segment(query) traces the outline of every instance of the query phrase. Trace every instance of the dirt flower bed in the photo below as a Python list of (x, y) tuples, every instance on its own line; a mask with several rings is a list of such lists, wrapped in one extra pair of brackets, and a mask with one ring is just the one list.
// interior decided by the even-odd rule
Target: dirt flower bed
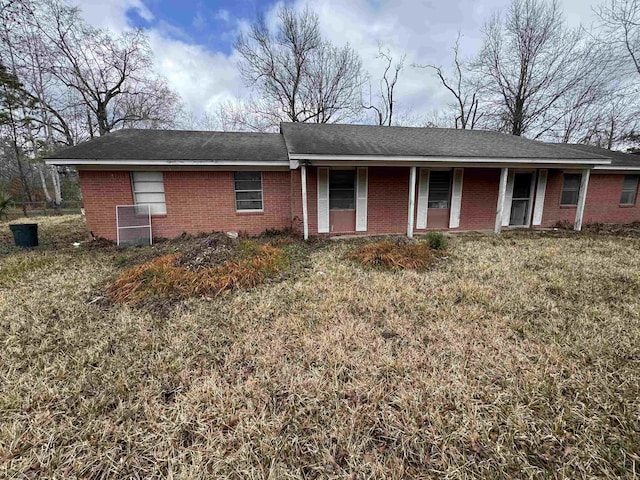
[(421, 241), (412, 241), (405, 238), (401, 237), (393, 240), (388, 239), (362, 245), (347, 254), (347, 258), (364, 266), (385, 268), (390, 269), (411, 269), (419, 271), (423, 271), (436, 262), (442, 256), (441, 251), (431, 248), (429, 244)]
[(282, 249), (268, 245), (262, 245), (250, 240), (241, 241), (234, 247), (231, 242), (216, 242), (209, 239), (207, 249), (199, 252), (190, 249), (184, 255), (180, 253), (165, 255), (126, 270), (106, 288), (112, 301), (129, 305), (137, 305), (147, 299), (160, 297), (165, 299), (186, 298), (194, 296), (213, 298), (225, 291), (253, 287), (286, 267), (288, 262)]
[(622, 224), (613, 224), (591, 223), (583, 226), (583, 231), (592, 234), (617, 236), (637, 238), (640, 238), (640, 222), (632, 222), (634, 223)]

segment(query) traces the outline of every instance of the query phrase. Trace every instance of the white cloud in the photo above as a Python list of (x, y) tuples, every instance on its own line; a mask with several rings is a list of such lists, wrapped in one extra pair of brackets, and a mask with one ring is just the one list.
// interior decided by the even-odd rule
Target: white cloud
[(237, 68), (237, 59), (234, 55), (228, 56), (222, 53), (212, 53), (200, 46), (186, 43), (181, 40), (170, 40), (155, 32), (150, 32), (150, 45), (155, 54), (155, 64), (158, 71), (168, 79), (169, 83), (181, 95), (189, 109), (197, 113), (212, 107), (218, 102), (245, 95)]
[[(364, 66), (374, 80), (380, 78), (382, 63), (376, 57), (379, 42), (397, 58), (406, 53), (405, 69), (398, 83), (397, 92), (398, 105), (418, 115), (426, 115), (452, 100), (431, 73), (425, 70), (412, 68), (412, 63), (450, 66), (452, 59), (452, 48), (459, 32), (461, 36), (461, 52), (463, 56), (472, 56), (481, 43), (483, 23), (495, 10), (508, 7), (509, 0), (458, 0), (425, 2), (420, 0), (407, 1), (333, 0), (296, 0), (293, 7), (301, 9), (308, 5), (319, 14), (323, 35), (338, 45), (349, 43), (361, 55)], [(188, 108), (198, 113), (214, 106), (217, 102), (248, 94), (237, 71), (237, 57), (235, 53), (213, 52), (201, 45), (194, 44), (189, 33), (165, 22), (156, 22), (156, 27), (149, 30), (150, 39), (156, 65), (160, 73), (166, 76), (171, 86), (183, 97)], [(88, 23), (121, 31), (128, 27), (126, 11), (134, 8), (138, 14), (150, 22), (154, 17), (141, 0), (84, 0), (80, 6)], [(589, 24), (595, 19), (589, 3), (596, 4), (598, 0), (564, 0), (562, 4), (570, 25)], [(231, 39), (254, 19), (234, 18), (228, 10), (220, 9), (213, 16), (216, 27), (224, 26), (227, 30), (212, 32), (221, 39)], [(280, 3), (275, 3), (265, 12), (268, 23), (275, 22), (277, 9)], [(193, 28), (204, 27), (197, 13), (193, 20)]]
[(219, 9), (214, 16), (214, 19), (222, 21), (227, 23), (230, 22), (231, 17), (229, 11), (224, 9)]

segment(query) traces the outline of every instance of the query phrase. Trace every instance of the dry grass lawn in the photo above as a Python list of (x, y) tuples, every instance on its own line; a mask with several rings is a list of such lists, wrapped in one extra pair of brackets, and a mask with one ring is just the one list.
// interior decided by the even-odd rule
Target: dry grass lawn
[(0, 224), (0, 404), (0, 478), (408, 478), (638, 478), (640, 468), (640, 240), (613, 236), (508, 234), (501, 236), (462, 236), (451, 238), (447, 259), (422, 272), (364, 268), (345, 258), (352, 245), (339, 241), (313, 251), (308, 267), (297, 275), (211, 300), (186, 299), (164, 314), (112, 304), (100, 298), (106, 284), (144, 253), (144, 248), (121, 252), (111, 247), (69, 246), (84, 234), (80, 217), (40, 219), (42, 248), (24, 253), (8, 246), (7, 224)]

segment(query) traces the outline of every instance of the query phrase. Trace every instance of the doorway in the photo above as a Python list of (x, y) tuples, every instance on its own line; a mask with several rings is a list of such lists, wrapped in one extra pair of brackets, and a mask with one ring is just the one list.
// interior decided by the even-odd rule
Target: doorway
[(515, 173), (513, 183), (513, 194), (512, 199), (509, 226), (528, 226), (532, 202), (532, 195), (533, 173)]
[(356, 170), (343, 170), (331, 169), (329, 172), (329, 211), (330, 233), (351, 233), (356, 231), (356, 215), (355, 188)]

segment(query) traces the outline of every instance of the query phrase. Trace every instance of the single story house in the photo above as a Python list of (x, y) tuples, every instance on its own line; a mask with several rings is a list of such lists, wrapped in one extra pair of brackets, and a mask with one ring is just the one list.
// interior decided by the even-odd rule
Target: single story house
[(431, 230), (450, 231), (480, 230), (500, 232), (504, 228), (549, 227), (568, 221), (578, 231), (584, 222), (623, 223), (640, 220), (637, 195), (640, 172), (640, 157), (583, 145), (550, 144), (491, 131), (333, 124), (281, 123), (280, 133), (258, 133), (146, 130), (120, 130), (57, 153), (46, 160), (49, 165), (72, 166), (78, 169), (88, 227), (96, 236), (116, 240), (122, 227), (116, 215), (117, 205), (149, 205), (151, 229), (155, 237), (174, 237), (181, 234), (234, 230), (257, 234), (267, 229), (296, 228), (307, 237), (311, 235), (378, 234), (415, 234)]

